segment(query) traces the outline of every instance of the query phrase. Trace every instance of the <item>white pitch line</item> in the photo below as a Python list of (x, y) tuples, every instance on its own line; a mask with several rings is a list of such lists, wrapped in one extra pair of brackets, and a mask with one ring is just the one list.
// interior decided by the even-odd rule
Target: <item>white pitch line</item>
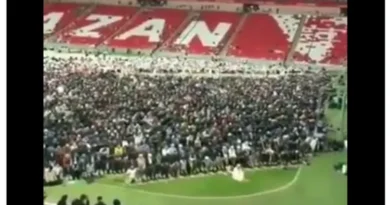
[[(151, 192), (139, 189), (132, 188), (130, 188), (135, 186), (124, 186), (105, 184), (98, 184), (100, 185), (108, 187), (119, 188), (129, 190), (140, 193), (145, 194), (164, 197), (182, 199), (204, 200), (213, 200), (234, 199), (238, 199), (254, 197), (259, 196), (266, 195), (282, 191), (287, 189), (294, 185), (298, 180), (300, 176), (302, 168), (303, 167), (299, 167), (293, 179), (288, 183), (280, 187), (271, 190), (263, 191), (251, 194), (242, 195), (234, 196), (226, 196), (220, 197), (216, 196), (212, 197), (204, 196), (197, 197), (193, 196), (186, 196), (170, 194), (161, 193), (155, 192)], [(55, 205), (55, 203), (50, 202), (46, 202), (43, 204), (48, 205)], [(206, 176), (214, 176), (212, 175), (203, 175)], [(187, 178), (182, 178), (182, 179), (186, 179)]]
[(234, 196), (224, 196), (222, 197), (214, 196), (207, 197), (209, 196), (197, 196), (199, 197), (193, 196), (186, 196), (170, 194), (161, 193), (155, 192), (151, 192), (139, 189), (131, 188), (130, 187), (132, 186), (122, 186), (106, 184), (99, 184), (101, 185), (109, 187), (122, 188), (122, 189), (126, 188), (127, 190), (131, 190), (139, 193), (157, 196), (172, 198), (184, 199), (203, 200), (212, 200), (233, 199), (237, 199), (248, 198), (258, 196), (266, 195), (278, 192), (285, 190), (289, 188), (297, 182), (301, 173), (302, 167), (299, 167), (293, 179), (288, 183), (280, 187), (271, 190), (263, 191), (251, 194), (242, 195)]
[[(137, 183), (125, 185), (123, 186), (128, 187), (135, 187), (147, 185), (152, 184), (161, 183), (165, 183), (171, 181), (184, 180), (188, 180), (202, 178), (206, 178), (218, 175), (229, 175), (230, 177), (230, 174), (226, 172), (218, 172), (216, 173), (209, 173), (205, 174), (191, 175), (186, 177), (176, 178), (163, 179), (152, 181), (151, 181), (144, 183)], [(270, 170), (281, 169), (281, 167), (277, 166), (273, 167), (255, 168), (245, 168), (244, 171), (249, 172), (269, 171)], [(294, 166), (294, 168), (298, 168), (301, 166)]]

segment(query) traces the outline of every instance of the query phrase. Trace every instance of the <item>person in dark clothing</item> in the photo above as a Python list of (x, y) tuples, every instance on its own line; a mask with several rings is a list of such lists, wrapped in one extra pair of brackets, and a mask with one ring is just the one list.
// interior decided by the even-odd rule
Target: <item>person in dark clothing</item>
[(106, 205), (103, 201), (103, 200), (102, 196), (98, 196), (97, 199), (97, 201), (96, 205)]
[(83, 205), (90, 205), (90, 203), (87, 195), (83, 194), (80, 196), (80, 200)]
[(161, 171), (163, 179), (164, 178), (169, 178), (169, 164), (167, 163), (163, 163), (161, 167)]
[(71, 204), (72, 205), (83, 205), (82, 201), (79, 199), (74, 199)]
[[(319, 115), (323, 114), (328, 96), (327, 90), (332, 87), (333, 81), (327, 73), (311, 72), (289, 75), (283, 75), (276, 78), (265, 76), (264, 67), (257, 71), (242, 70), (237, 72), (237, 76), (223, 75), (217, 78), (168, 75), (156, 77), (141, 74), (117, 75), (117, 71), (75, 72), (76, 67), (95, 68), (95, 63), (88, 65), (82, 62), (54, 59), (52, 63), (45, 63), (44, 76), (44, 152), (49, 153), (57, 153), (52, 157), (47, 157), (47, 163), (55, 158), (64, 166), (62, 171), (65, 176), (70, 172), (76, 180), (85, 175), (86, 182), (91, 182), (96, 172), (121, 172), (132, 164), (143, 171), (136, 171), (140, 178), (144, 179), (144, 170), (148, 179), (176, 177), (179, 170), (182, 175), (192, 175), (201, 172), (224, 170), (227, 165), (234, 166), (239, 163), (244, 166), (255, 167), (259, 165), (277, 165), (282, 161), (284, 165), (302, 162), (300, 153), (312, 152), (314, 150), (293, 152), (300, 149), (301, 145), (310, 148), (311, 139), (315, 132), (325, 132), (327, 124), (321, 124)], [(156, 71), (161, 67), (153, 65), (150, 71), (139, 71), (144, 73), (153, 72), (170, 73), (183, 72), (167, 69)], [(259, 78), (242, 78), (238, 76), (246, 72), (260, 73)], [(266, 72), (273, 76), (278, 70), (270, 67)], [(255, 152), (259, 154), (248, 159), (248, 152)], [(236, 72), (229, 69), (220, 72), (232, 73)], [(130, 62), (126, 62), (119, 62), (118, 67)], [(214, 62), (222, 68), (224, 63)], [(104, 64), (103, 67), (117, 67)], [(216, 160), (218, 153), (222, 159)], [(185, 63), (193, 62), (188, 58)]]
[(120, 200), (116, 199), (114, 199), (113, 204), (114, 205), (121, 205), (121, 204)]
[(67, 200), (68, 196), (67, 195), (63, 195), (59, 201), (58, 200), (57, 205), (67, 205)]

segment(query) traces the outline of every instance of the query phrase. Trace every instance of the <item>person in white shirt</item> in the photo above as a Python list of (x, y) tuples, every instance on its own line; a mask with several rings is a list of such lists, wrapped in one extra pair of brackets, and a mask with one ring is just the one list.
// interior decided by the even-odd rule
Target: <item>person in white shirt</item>
[(125, 182), (129, 184), (130, 183), (134, 183), (136, 181), (136, 177), (137, 169), (135, 167), (131, 166), (126, 172), (126, 178)]
[(168, 154), (171, 155), (177, 154), (177, 150), (175, 146), (176, 145), (172, 143), (168, 149)]
[(269, 158), (268, 159), (268, 164), (271, 164), (272, 163), (275, 152), (271, 147), (267, 147), (269, 148), (266, 148), (264, 152), (266, 153), (264, 154), (267, 154)]
[(55, 175), (58, 179), (62, 179), (63, 177), (63, 171), (61, 166), (57, 164), (56, 163), (53, 167), (53, 171)]
[(247, 151), (246, 152), (251, 150), (251, 149), (250, 145), (248, 141), (246, 141), (242, 143), (242, 147), (241, 145), (243, 151)]
[(343, 164), (341, 169), (341, 173), (345, 175), (347, 175), (347, 164)]
[(344, 147), (346, 151), (347, 149), (347, 139), (345, 139), (344, 142)]
[(228, 150), (228, 154), (229, 158), (231, 164), (235, 164), (236, 158), (237, 158), (236, 151), (234, 147), (235, 146), (230, 146)]
[(44, 170), (44, 179), (45, 183), (52, 183), (57, 180), (57, 178), (54, 171), (53, 172), (53, 168), (51, 166), (50, 168), (46, 167)]
[(318, 147), (318, 138), (314, 137), (312, 137), (309, 142), (310, 147), (312, 152), (313, 152), (317, 151)]
[(143, 135), (141, 134), (137, 135), (135, 135), (134, 138), (134, 144), (137, 146), (141, 143), (143, 139)]
[(152, 153), (148, 153), (147, 155), (147, 159), (148, 165), (150, 165), (154, 164), (153, 158), (153, 154)]
[(188, 162), (189, 162), (190, 172), (191, 174), (195, 174), (199, 172), (198, 167), (197, 168), (196, 163), (197, 159), (195, 155), (191, 154), (189, 157)]
[(243, 169), (242, 168), (240, 164), (237, 164), (234, 169), (233, 169), (231, 173), (232, 177), (232, 179), (236, 181), (241, 182), (248, 181), (245, 178), (245, 174)]
[(164, 158), (167, 154), (168, 156), (168, 148), (166, 145), (163, 149), (162, 147), (161, 153)]

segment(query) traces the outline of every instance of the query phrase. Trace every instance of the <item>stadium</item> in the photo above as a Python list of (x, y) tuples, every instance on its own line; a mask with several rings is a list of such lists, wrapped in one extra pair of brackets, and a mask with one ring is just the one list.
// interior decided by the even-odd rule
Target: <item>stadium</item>
[[(240, 205), (245, 204), (289, 205), (343, 205), (347, 204), (347, 33), (347, 2), (331, 0), (121, 0), (45, 0), (44, 5), (44, 177), (45, 205), (66, 204), (84, 205), (96, 202), (101, 195), (105, 204), (165, 205), (196, 204)], [(245, 180), (234, 180), (232, 169), (243, 166), (239, 169), (245, 174)], [(84, 194), (90, 199), (77, 200)], [(60, 200), (66, 194), (68, 199)]]

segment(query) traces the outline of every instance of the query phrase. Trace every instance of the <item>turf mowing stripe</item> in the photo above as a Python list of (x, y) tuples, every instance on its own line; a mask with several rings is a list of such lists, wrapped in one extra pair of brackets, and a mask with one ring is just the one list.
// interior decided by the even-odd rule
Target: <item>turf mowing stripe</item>
[(135, 186), (127, 186), (129, 185), (123, 186), (107, 184), (101, 184), (99, 185), (115, 188), (121, 188), (121, 189), (125, 188), (132, 191), (144, 194), (152, 195), (157, 196), (173, 198), (184, 199), (204, 200), (204, 199), (209, 200), (213, 200), (234, 199), (238, 199), (254, 197), (270, 194), (278, 192), (285, 190), (289, 188), (297, 182), (301, 173), (302, 167), (299, 167), (293, 179), (288, 183), (280, 187), (271, 190), (258, 192), (257, 193), (242, 195), (235, 196), (217, 197), (204, 197), (186, 196), (170, 194), (161, 193), (155, 192), (151, 192), (139, 189), (133, 188), (129, 188)]

